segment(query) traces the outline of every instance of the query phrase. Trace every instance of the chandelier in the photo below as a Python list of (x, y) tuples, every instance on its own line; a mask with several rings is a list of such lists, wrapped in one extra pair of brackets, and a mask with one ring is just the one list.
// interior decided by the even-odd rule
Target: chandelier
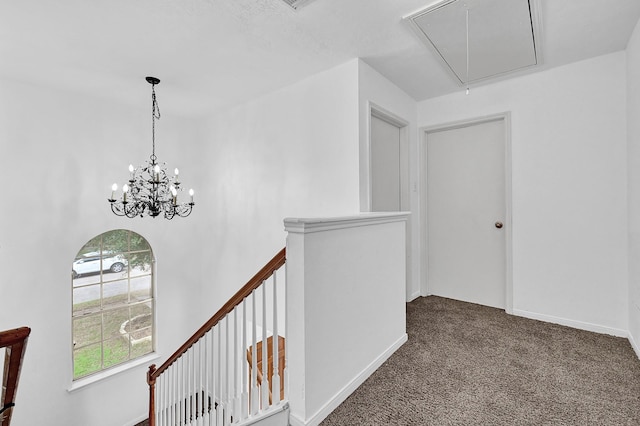
[(154, 77), (146, 77), (146, 81), (152, 85), (152, 153), (145, 165), (135, 168), (129, 164), (129, 181), (122, 186), (122, 195), (119, 200), (115, 200), (115, 194), (118, 188), (117, 184), (113, 183), (111, 196), (108, 200), (114, 214), (131, 218), (138, 216), (143, 217), (147, 215), (155, 218), (161, 214), (167, 219), (171, 219), (176, 216), (183, 217), (189, 216), (194, 205), (193, 197), (194, 193), (193, 189), (189, 190), (190, 201), (178, 203), (178, 195), (182, 190), (179, 180), (179, 171), (176, 167), (173, 176), (169, 177), (166, 171), (166, 163), (157, 163), (157, 158), (155, 154), (155, 121), (160, 119), (160, 113), (155, 94), (155, 85), (161, 81)]

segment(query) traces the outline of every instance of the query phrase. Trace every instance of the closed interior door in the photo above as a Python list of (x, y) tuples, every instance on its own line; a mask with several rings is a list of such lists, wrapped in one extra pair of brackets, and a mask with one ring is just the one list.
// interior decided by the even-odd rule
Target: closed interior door
[(427, 290), (431, 294), (504, 309), (506, 288), (505, 189), (505, 129), (504, 118), (465, 126), (430, 132), (426, 136), (427, 154), (426, 169), (427, 207)]
[(372, 115), (371, 120), (371, 212), (401, 211), (401, 185), (400, 128), (393, 124)]

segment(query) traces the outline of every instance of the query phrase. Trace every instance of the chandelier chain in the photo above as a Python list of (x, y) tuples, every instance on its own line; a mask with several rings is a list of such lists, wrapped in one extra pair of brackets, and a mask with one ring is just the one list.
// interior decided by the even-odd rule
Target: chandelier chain
[(156, 97), (155, 88), (155, 84), (152, 84), (152, 152), (151, 159), (153, 164), (155, 164), (157, 158), (155, 154), (155, 121), (161, 117), (159, 108)]

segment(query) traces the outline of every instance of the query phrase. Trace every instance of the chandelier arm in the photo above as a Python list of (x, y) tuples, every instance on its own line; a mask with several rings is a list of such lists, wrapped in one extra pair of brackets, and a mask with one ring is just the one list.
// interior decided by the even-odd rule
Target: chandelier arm
[(190, 215), (191, 214), (194, 203), (184, 203), (176, 207), (176, 214), (181, 217), (186, 217)]
[(116, 204), (115, 200), (109, 199), (110, 203), (112, 212), (118, 216), (123, 216), (125, 215), (121, 208), (119, 204)]

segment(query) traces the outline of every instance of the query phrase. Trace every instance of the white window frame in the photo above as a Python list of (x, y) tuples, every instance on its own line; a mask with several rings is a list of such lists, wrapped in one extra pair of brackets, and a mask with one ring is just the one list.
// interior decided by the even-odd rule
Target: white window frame
[[(117, 229), (104, 232), (91, 239), (81, 247), (80, 252), (90, 241), (100, 238), (100, 255), (103, 256), (103, 239), (106, 234), (115, 231), (127, 231), (127, 250), (120, 253), (127, 256), (133, 253), (138, 253), (142, 250), (131, 250), (131, 235), (140, 236), (146, 243), (149, 248), (151, 264), (149, 274), (151, 281), (150, 298), (141, 302), (131, 303), (130, 297), (126, 304), (116, 306), (118, 308), (151, 302), (151, 351), (147, 353), (104, 368), (104, 346), (101, 346), (101, 369), (87, 375), (75, 378), (74, 327), (74, 320), (83, 315), (74, 315), (74, 301), (73, 297), (74, 279), (72, 275), (71, 332), (71, 384), (68, 390), (72, 391), (127, 370), (149, 363), (159, 357), (156, 351), (157, 345), (157, 333), (156, 308), (157, 304), (156, 293), (156, 264), (153, 249), (147, 239), (142, 235), (128, 229)], [(117, 309), (113, 307), (103, 307), (103, 285), (113, 281), (100, 270), (99, 279), (88, 285), (100, 285), (100, 307), (95, 311), (87, 315), (94, 315)], [(126, 278), (128, 285), (127, 294), (131, 297), (131, 280), (139, 276), (131, 276), (128, 263)], [(100, 341), (101, 345), (111, 338), (101, 335)]]

